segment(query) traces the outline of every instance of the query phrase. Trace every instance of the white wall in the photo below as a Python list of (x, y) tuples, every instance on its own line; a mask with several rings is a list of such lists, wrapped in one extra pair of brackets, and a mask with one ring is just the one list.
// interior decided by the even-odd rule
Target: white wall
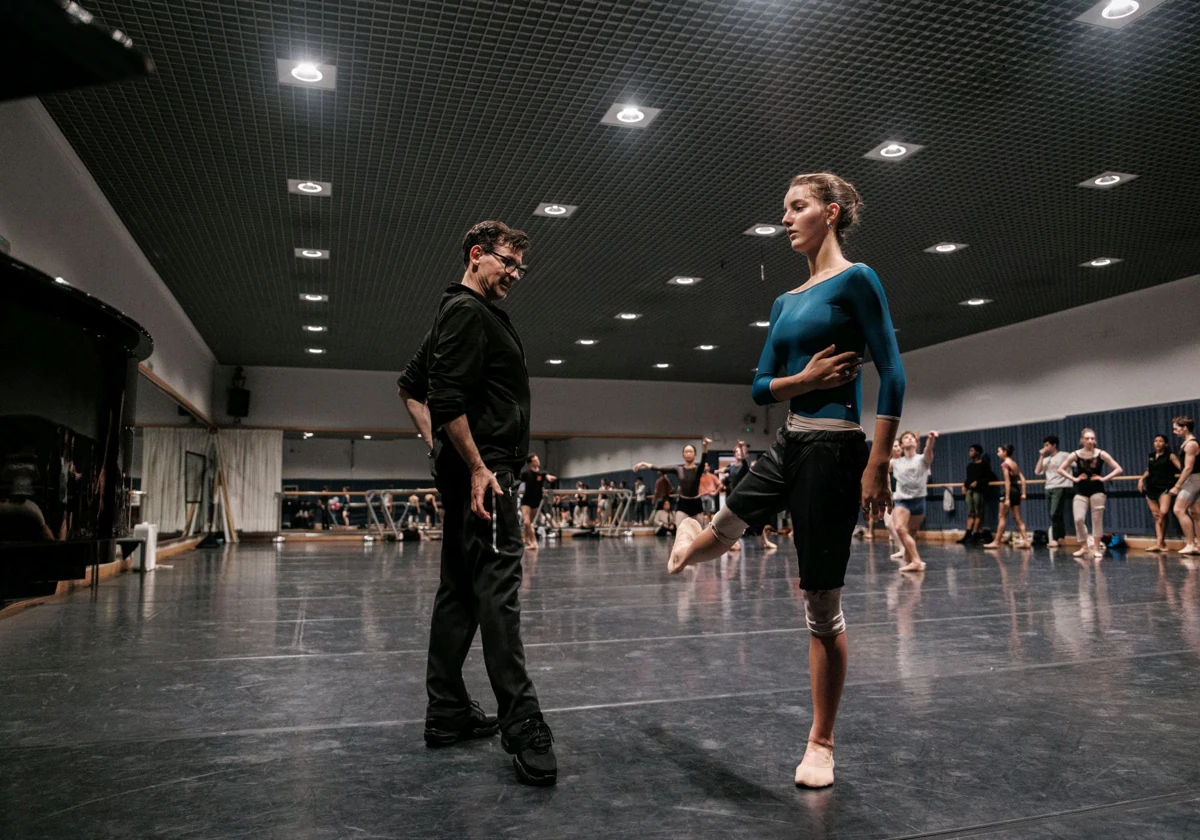
[[(574, 438), (548, 442), (544, 468), (551, 473), (564, 478), (573, 478), (631, 469), (636, 462), (645, 461), (655, 464), (677, 464), (682, 462), (682, 447), (689, 442), (699, 448), (699, 441), (695, 438), (684, 438), (673, 440), (636, 440), (601, 438)], [(765, 444), (748, 434), (742, 436), (755, 448), (760, 448)], [(717, 447), (714, 443), (713, 448), (729, 448), (733, 446)]]
[[(1200, 275), (903, 354), (908, 385), (901, 427), (953, 431), (987, 428), (1059, 418), (1074, 414), (1150, 405), (1200, 398)], [(864, 427), (873, 422), (878, 383), (874, 368), (868, 368), (864, 383)]]
[[(431, 480), (427, 455), (428, 447), (420, 440), (415, 438), (399, 440), (372, 441), (315, 437), (307, 440), (285, 440), (283, 446), (283, 481), (306, 479), (334, 481), (368, 479)], [(530, 449), (544, 458), (545, 448), (543, 442), (535, 442)]]
[(58, 276), (130, 316), (150, 332), (156, 347), (148, 363), (155, 373), (210, 418), (214, 356), (167, 287), (163, 283), (52, 119), (36, 98), (0, 104), (0, 233), (11, 242), (12, 256), (52, 276)]

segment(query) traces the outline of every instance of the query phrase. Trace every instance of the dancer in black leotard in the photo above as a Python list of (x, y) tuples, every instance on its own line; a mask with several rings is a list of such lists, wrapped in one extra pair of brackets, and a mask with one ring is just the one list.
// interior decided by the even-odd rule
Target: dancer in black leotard
[(528, 550), (538, 550), (535, 524), (536, 515), (543, 502), (544, 482), (555, 482), (557, 478), (540, 470), (540, 460), (538, 455), (534, 454), (528, 457), (526, 466), (520, 474), (520, 481), (524, 483), (524, 491), (521, 501), (521, 507), (524, 547)]
[[(697, 460), (696, 448), (691, 444), (686, 444), (683, 449), (684, 463), (678, 465), (658, 466), (645, 462), (636, 463), (633, 471), (638, 472), (644, 469), (649, 469), (666, 474), (674, 474), (679, 481), (678, 494), (679, 503), (676, 511), (675, 520), (677, 524), (686, 518), (691, 517), (703, 524), (703, 504), (700, 491), (700, 483), (703, 472), (703, 462)], [(702, 441), (702, 453), (707, 454), (708, 447), (712, 440), (706, 437)]]
[(1173, 502), (1173, 498), (1170, 491), (1175, 484), (1175, 478), (1182, 466), (1176, 455), (1172, 452), (1166, 435), (1160, 434), (1153, 439), (1153, 448), (1149, 455), (1147, 468), (1138, 481), (1138, 491), (1144, 495), (1154, 518), (1157, 538), (1156, 544), (1146, 549), (1150, 552), (1162, 552), (1168, 550), (1165, 539), (1167, 521)]

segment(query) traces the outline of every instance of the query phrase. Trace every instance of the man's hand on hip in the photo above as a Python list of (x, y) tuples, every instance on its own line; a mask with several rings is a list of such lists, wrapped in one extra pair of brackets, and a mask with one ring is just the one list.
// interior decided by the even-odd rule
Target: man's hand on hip
[(471, 471), (471, 509), (474, 514), (485, 521), (489, 521), (493, 518), (485, 506), (485, 498), (487, 490), (491, 489), (494, 495), (499, 495), (503, 492), (493, 472), (481, 463)]

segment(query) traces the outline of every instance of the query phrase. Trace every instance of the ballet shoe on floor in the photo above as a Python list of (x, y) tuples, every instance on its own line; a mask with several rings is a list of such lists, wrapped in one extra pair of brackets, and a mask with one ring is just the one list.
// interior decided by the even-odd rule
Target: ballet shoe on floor
[(922, 561), (913, 561), (901, 567), (898, 571), (903, 573), (916, 572), (923, 572), (926, 568), (926, 564)]
[(692, 543), (704, 528), (699, 522), (692, 518), (688, 518), (678, 525), (676, 537), (668, 562), (668, 573), (677, 574), (687, 565), (686, 554)]
[(832, 748), (809, 741), (803, 759), (796, 769), (795, 778), (795, 786), (813, 789), (829, 787), (834, 783), (834, 761)]

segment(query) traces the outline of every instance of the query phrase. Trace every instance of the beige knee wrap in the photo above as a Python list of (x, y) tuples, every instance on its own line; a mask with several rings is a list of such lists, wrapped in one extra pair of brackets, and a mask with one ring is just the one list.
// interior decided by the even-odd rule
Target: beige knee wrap
[(804, 590), (806, 621), (811, 634), (821, 638), (831, 638), (845, 632), (846, 627), (841, 605), (841, 588), (829, 590)]
[(721, 542), (727, 545), (731, 545), (737, 542), (746, 531), (747, 523), (741, 519), (727, 507), (722, 507), (715, 515), (710, 526), (715, 537)]

